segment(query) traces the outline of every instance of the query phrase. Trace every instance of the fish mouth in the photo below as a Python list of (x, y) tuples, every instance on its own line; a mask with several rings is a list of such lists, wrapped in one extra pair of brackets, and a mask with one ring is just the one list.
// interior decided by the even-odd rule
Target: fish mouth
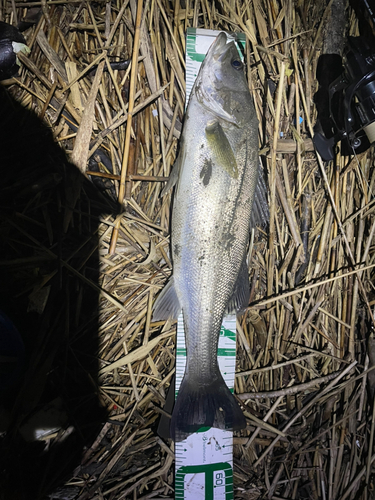
[(220, 60), (226, 53), (231, 44), (227, 42), (227, 36), (225, 32), (221, 32), (217, 37), (213, 43), (213, 44), (211, 48), (212, 57), (216, 60)]

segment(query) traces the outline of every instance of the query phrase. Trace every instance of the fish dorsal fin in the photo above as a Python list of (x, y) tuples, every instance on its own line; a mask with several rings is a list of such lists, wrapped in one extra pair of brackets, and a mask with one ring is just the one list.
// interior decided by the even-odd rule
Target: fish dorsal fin
[(258, 174), (258, 179), (255, 191), (254, 199), (250, 222), (250, 228), (254, 228), (258, 226), (264, 227), (269, 221), (269, 210), (267, 198), (267, 187), (265, 181), (263, 167), (259, 161)]
[(181, 308), (175, 289), (173, 275), (167, 284), (158, 296), (154, 304), (154, 310), (152, 320), (155, 321), (161, 321), (171, 319), (177, 320), (181, 310)]
[(234, 289), (232, 297), (228, 303), (226, 311), (226, 314), (237, 313), (241, 313), (248, 305), (250, 293), (249, 284), (249, 279), (247, 263), (246, 262), (246, 258), (243, 259), (240, 270)]
[(229, 174), (233, 178), (238, 179), (238, 169), (236, 159), (231, 146), (225, 133), (219, 122), (216, 119), (206, 124), (205, 133), (209, 147), (210, 147), (213, 153), (215, 162)]

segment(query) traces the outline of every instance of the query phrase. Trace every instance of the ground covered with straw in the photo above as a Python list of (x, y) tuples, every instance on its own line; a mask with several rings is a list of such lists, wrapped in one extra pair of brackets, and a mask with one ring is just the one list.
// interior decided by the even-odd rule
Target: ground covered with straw
[[(1, 392), (1, 498), (125, 499), (174, 498), (174, 445), (158, 425), (161, 415), (167, 422), (171, 407), (165, 404), (175, 368), (175, 322), (152, 322), (152, 302), (171, 274), (169, 230), (171, 195), (159, 196), (175, 160), (185, 109), (185, 35), (187, 26), (246, 33), (246, 73), (259, 120), (259, 151), (269, 187), (270, 225), (256, 232), (249, 248), (250, 305), (238, 322), (238, 344), (235, 392), (247, 418), (247, 428), (234, 436), (234, 486), (237, 499), (368, 499), (373, 495), (375, 348), (372, 331), (374, 244), (373, 196), (375, 173), (372, 149), (355, 157), (337, 153), (334, 161), (324, 164), (314, 152), (311, 139), (317, 115), (313, 99), (318, 87), (315, 73), (333, 11), (325, 2), (270, 0), (169, 1), (165, 0), (94, 2), (67, 0), (27, 2), (1, 1), (0, 20), (16, 25), (27, 22), (24, 34), (31, 52), (22, 56), (18, 75), (2, 83), (0, 123), (1, 165), (0, 208), (0, 307), (14, 320), (24, 339), (25, 350), (12, 385)], [(343, 3), (346, 35), (359, 35), (357, 15)], [(37, 442), (29, 437), (43, 425), (47, 430)], [(109, 62), (127, 62), (111, 69)], [(44, 422), (53, 413), (52, 426)]]

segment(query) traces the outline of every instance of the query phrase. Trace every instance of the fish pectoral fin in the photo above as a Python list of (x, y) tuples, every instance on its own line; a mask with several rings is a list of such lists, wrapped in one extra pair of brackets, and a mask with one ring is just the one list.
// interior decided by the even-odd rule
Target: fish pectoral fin
[(171, 436), (173, 440), (178, 442), (184, 440), (191, 434), (205, 427), (212, 427), (227, 430), (238, 430), (246, 427), (246, 421), (243, 412), (218, 371), (218, 374), (213, 374), (212, 381), (209, 381), (205, 384), (187, 375), (183, 378), (172, 416), (170, 430)]
[(267, 198), (267, 188), (264, 177), (264, 172), (260, 161), (259, 160), (258, 175), (258, 179), (255, 191), (254, 199), (250, 222), (250, 227), (253, 228), (257, 226), (261, 226), (262, 227), (267, 225), (269, 221), (269, 210)]
[(248, 306), (250, 293), (249, 282), (248, 268), (245, 257), (241, 265), (240, 271), (235, 284), (233, 294), (231, 299), (228, 303), (225, 314), (242, 313), (247, 306)]
[(209, 147), (210, 147), (213, 153), (215, 162), (229, 174), (233, 178), (238, 179), (238, 168), (235, 156), (226, 134), (218, 121), (216, 120), (208, 123), (205, 129), (205, 133)]
[(152, 318), (152, 321), (165, 321), (169, 319), (173, 319), (177, 320), (181, 310), (181, 308), (175, 289), (173, 275), (167, 284), (162, 291), (158, 296), (154, 304), (154, 310)]

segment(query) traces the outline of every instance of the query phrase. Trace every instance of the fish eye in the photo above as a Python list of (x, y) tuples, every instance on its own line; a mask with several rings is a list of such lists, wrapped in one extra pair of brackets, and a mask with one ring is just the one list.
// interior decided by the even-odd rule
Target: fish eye
[(243, 68), (243, 65), (241, 61), (236, 59), (232, 61), (231, 64), (234, 69), (239, 70)]

